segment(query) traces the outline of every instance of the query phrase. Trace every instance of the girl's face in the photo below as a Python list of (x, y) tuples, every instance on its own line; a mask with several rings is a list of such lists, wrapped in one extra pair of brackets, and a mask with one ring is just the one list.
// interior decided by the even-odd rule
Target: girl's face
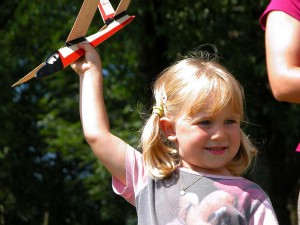
[(230, 106), (227, 106), (216, 114), (212, 116), (206, 113), (201, 112), (189, 117), (182, 116), (172, 124), (174, 134), (171, 138), (177, 145), (181, 159), (182, 166), (193, 170), (211, 174), (228, 175), (232, 175), (225, 166), (232, 160), (237, 153), (239, 149), (241, 141), (240, 120), (241, 120), (240, 115), (232, 113)]

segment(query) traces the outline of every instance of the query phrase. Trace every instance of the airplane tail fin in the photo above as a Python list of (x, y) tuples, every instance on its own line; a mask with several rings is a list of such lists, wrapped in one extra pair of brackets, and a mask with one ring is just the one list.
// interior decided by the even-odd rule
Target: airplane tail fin
[(99, 10), (104, 23), (108, 23), (106, 22), (110, 20), (114, 17), (115, 11), (111, 4), (109, 0), (100, 0), (98, 4), (98, 8)]
[(121, 0), (118, 6), (116, 12), (114, 9), (111, 4), (109, 0), (100, 0), (98, 6), (98, 8), (99, 10), (104, 23), (107, 24), (115, 17), (120, 14), (126, 11), (129, 5), (130, 1), (131, 0)]

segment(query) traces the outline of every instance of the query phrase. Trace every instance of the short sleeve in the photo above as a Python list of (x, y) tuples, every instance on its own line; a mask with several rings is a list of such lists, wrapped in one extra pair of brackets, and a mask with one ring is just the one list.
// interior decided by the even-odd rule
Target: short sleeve
[(134, 206), (135, 204), (135, 198), (139, 192), (147, 183), (147, 178), (148, 176), (146, 172), (145, 173), (145, 168), (142, 157), (142, 154), (133, 148), (131, 146), (127, 145), (126, 154), (126, 185), (121, 182), (121, 181), (114, 177), (112, 179), (112, 185), (113, 191), (117, 194), (121, 196)]
[(265, 11), (263, 13), (260, 18), (260, 23), (263, 29), (265, 29), (266, 25), (267, 18), (268, 14), (272, 11), (281, 11), (286, 13), (298, 20), (300, 21), (300, 0), (271, 0)]

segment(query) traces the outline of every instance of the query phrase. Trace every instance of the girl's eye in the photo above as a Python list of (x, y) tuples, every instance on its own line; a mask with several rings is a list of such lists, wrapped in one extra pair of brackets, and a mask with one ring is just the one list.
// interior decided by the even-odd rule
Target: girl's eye
[(212, 122), (209, 120), (203, 120), (205, 121), (200, 121), (199, 124), (202, 125), (210, 125)]
[(225, 124), (234, 124), (238, 122), (235, 120), (227, 120), (226, 119)]

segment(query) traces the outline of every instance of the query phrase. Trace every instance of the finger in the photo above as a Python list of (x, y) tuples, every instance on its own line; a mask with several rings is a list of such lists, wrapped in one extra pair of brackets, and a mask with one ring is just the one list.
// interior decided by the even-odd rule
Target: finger
[(80, 73), (82, 66), (84, 62), (84, 60), (80, 58), (81, 59), (78, 59), (72, 63), (70, 65), (74, 72), (76, 72), (78, 74)]
[(78, 47), (84, 50), (85, 52), (93, 50), (94, 48), (90, 43), (86, 42), (82, 43), (80, 43), (79, 42)]

